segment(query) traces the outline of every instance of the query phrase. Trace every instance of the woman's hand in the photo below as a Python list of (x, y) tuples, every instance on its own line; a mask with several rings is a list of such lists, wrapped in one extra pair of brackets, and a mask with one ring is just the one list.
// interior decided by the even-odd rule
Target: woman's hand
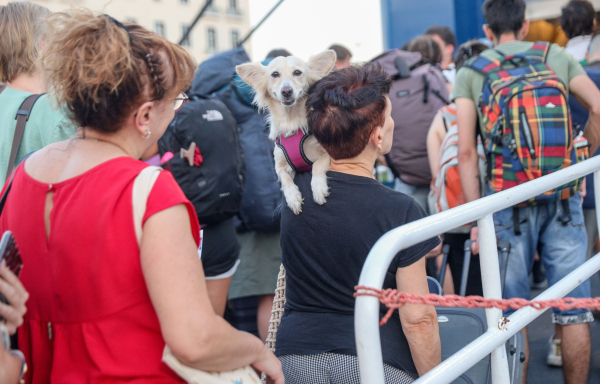
[(29, 295), (17, 277), (3, 263), (0, 267), (0, 292), (7, 300), (9, 304), (0, 303), (0, 314), (6, 321), (6, 326), (10, 335), (14, 334), (19, 326), (23, 323), (23, 317), (26, 312), (26, 308), (25, 303), (29, 297)]
[(284, 378), (282, 370), (281, 364), (278, 358), (270, 351), (265, 346), (263, 352), (261, 356), (258, 360), (251, 364), (254, 369), (267, 375), (267, 384), (284, 384)]

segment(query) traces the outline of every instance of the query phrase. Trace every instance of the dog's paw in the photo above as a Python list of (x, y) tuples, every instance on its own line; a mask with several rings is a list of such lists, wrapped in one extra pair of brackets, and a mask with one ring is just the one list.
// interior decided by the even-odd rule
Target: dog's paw
[(292, 189), (284, 190), (284, 194), (288, 205), (291, 210), (297, 215), (302, 211), (303, 198), (297, 186)]
[(311, 187), (313, 195), (313, 199), (317, 204), (321, 205), (326, 202), (326, 197), (329, 196), (329, 190), (326, 177), (313, 177), (311, 181)]

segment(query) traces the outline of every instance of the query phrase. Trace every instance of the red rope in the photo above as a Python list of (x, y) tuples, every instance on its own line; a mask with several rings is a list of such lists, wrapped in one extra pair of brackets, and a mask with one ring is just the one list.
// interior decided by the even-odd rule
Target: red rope
[(470, 296), (464, 297), (456, 295), (448, 295), (442, 296), (434, 294), (420, 295), (401, 292), (394, 289), (388, 289), (382, 290), (364, 286), (356, 286), (355, 289), (354, 297), (363, 296), (369, 296), (378, 297), (381, 303), (385, 305), (389, 310), (380, 322), (380, 325), (386, 324), (395, 309), (400, 309), (405, 303), (416, 304), (425, 304), (446, 307), (489, 308), (498, 308), (504, 310), (508, 308), (520, 309), (526, 306), (530, 306), (536, 309), (554, 307), (561, 310), (594, 308), (600, 311), (600, 297), (596, 298), (568, 298), (545, 300), (533, 300), (531, 301), (519, 298), (505, 299), (487, 299), (480, 296)]

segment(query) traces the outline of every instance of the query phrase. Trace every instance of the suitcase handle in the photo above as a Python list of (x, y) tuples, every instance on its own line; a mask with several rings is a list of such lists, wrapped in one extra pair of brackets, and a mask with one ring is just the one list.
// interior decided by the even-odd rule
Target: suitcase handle
[[(501, 287), (502, 293), (504, 289), (507, 271), (508, 263), (508, 259), (510, 254), (511, 244), (506, 241), (499, 241), (497, 245), (499, 253), (499, 263), (501, 279)], [(468, 274), (470, 266), (472, 240), (466, 240), (464, 246), (464, 258), (463, 267), (460, 290), (460, 295), (465, 297), (466, 291), (466, 287), (468, 278)]]

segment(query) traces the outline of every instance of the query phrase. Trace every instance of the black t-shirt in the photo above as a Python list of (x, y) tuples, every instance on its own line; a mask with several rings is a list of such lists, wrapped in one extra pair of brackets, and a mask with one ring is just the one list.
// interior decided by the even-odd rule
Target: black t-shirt
[[(285, 312), (278, 330), (276, 352), (278, 356), (293, 354), (306, 355), (329, 352), (356, 355), (354, 328), (354, 289), (369, 251), (378, 239), (391, 229), (425, 217), (425, 212), (411, 197), (384, 186), (374, 179), (330, 171), (327, 175), (330, 194), (325, 204), (320, 206), (313, 201), (310, 185), (312, 174), (296, 174), (295, 179), (304, 199), (301, 214), (295, 215), (285, 203), (281, 213), (281, 238), (282, 258), (286, 271), (286, 299)], [(394, 316), (380, 329), (384, 362), (412, 374), (417, 374), (396, 310)], [(439, 238), (435, 237), (400, 252), (393, 260), (386, 274), (383, 288), (396, 288), (396, 269), (408, 266), (417, 261), (439, 244)], [(382, 317), (387, 310), (382, 304), (381, 311)]]

